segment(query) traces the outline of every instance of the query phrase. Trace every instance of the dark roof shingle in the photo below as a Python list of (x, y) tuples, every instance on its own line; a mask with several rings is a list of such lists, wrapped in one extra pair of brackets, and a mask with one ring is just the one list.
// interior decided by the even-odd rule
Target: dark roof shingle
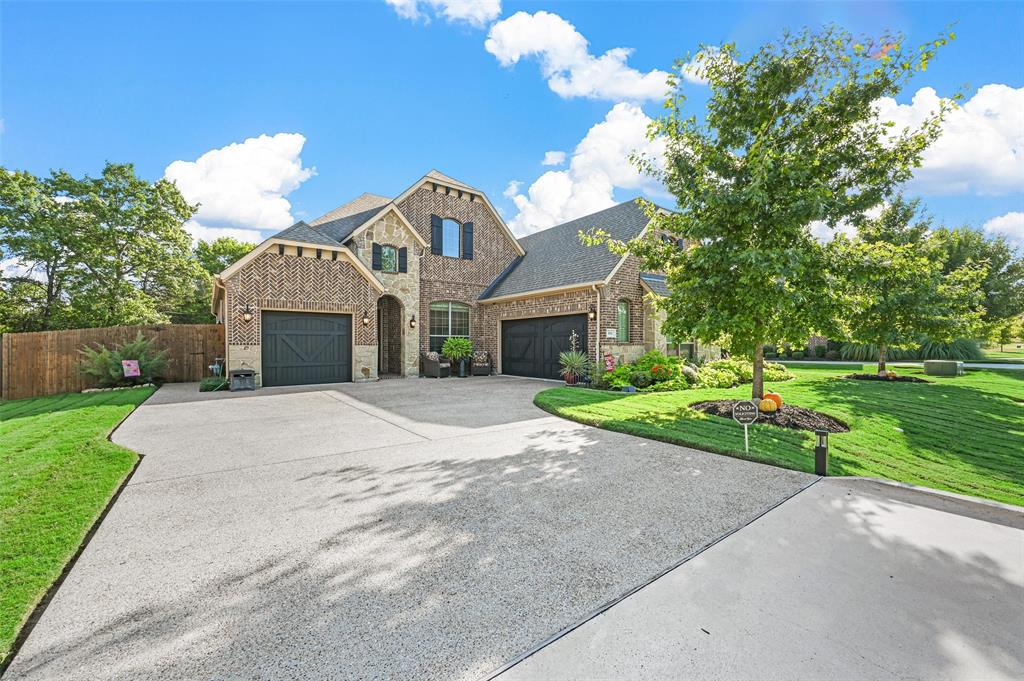
[(629, 240), (639, 236), (650, 220), (637, 200), (631, 200), (609, 208), (527, 236), (517, 240), (527, 253), (511, 271), (481, 295), (481, 299), (486, 299), (578, 284), (604, 281), (622, 258), (610, 252), (605, 245), (587, 247), (580, 242), (578, 232), (596, 229), (604, 230), (615, 240)]
[(659, 296), (668, 297), (670, 294), (665, 275), (650, 273), (641, 273), (640, 278), (650, 289), (654, 293)]
[(271, 238), (326, 246), (337, 247), (341, 245), (338, 241), (334, 240), (323, 234), (315, 230), (303, 221), (299, 221), (290, 227), (272, 236)]

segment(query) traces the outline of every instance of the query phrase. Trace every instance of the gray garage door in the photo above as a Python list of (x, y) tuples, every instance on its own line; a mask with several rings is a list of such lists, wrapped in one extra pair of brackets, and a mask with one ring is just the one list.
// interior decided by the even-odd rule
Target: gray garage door
[(579, 349), (586, 352), (587, 328), (587, 319), (585, 314), (530, 319), (502, 321), (502, 373), (523, 376), (543, 378), (560, 378), (559, 353), (570, 348), (570, 333), (575, 330), (579, 337)]
[(351, 381), (351, 349), (352, 315), (279, 312), (264, 312), (262, 316), (262, 384), (268, 386), (344, 382)]

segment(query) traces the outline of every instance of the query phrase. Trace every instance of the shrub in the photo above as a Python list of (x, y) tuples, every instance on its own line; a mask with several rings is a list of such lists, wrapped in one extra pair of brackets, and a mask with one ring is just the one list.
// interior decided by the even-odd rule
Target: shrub
[(794, 378), (794, 374), (785, 366), (777, 363), (765, 362), (764, 367), (763, 376), (765, 381), (785, 381)]
[(630, 374), (630, 378), (629, 380), (630, 384), (638, 388), (645, 388), (654, 383), (654, 379), (649, 371), (641, 370), (635, 370)]
[(752, 362), (742, 358), (735, 357), (731, 357), (727, 359), (716, 360), (705, 365), (717, 369), (729, 371), (735, 375), (738, 383), (746, 383), (752, 381), (753, 373), (753, 366)]
[(635, 369), (632, 364), (622, 364), (615, 367), (615, 369), (609, 372), (605, 372), (602, 377), (602, 382), (612, 389), (619, 389), (631, 385), (630, 378)]
[(823, 358), (826, 356), (827, 350), (825, 345), (816, 345), (813, 353), (816, 358)]
[(828, 350), (825, 354), (825, 360), (836, 360), (840, 359), (840, 352), (837, 350)]
[(679, 369), (679, 373), (684, 377), (689, 384), (695, 384), (698, 380), (698, 370), (694, 367), (686, 364), (682, 364)]
[(201, 392), (205, 392), (223, 390), (227, 390), (229, 382), (227, 378), (221, 377), (205, 377), (200, 381), (199, 390)]
[(948, 343), (936, 342), (924, 337), (917, 354), (920, 359), (943, 359), (964, 361), (984, 359), (978, 342), (970, 339), (957, 339)]
[(804, 359), (804, 353), (801, 351), (795, 351), (791, 353), (791, 359), (796, 360), (800, 360)]
[(458, 361), (469, 357), (473, 351), (471, 341), (467, 338), (453, 336), (446, 339), (442, 346), (442, 354), (449, 359), (454, 361)]
[[(140, 331), (135, 338), (111, 349), (97, 343), (95, 348), (86, 347), (79, 351), (81, 355), (80, 370), (95, 380), (98, 386), (103, 388), (127, 386), (158, 382), (163, 378), (167, 367), (167, 350), (155, 350), (152, 340), (145, 338)], [(136, 377), (125, 377), (121, 360), (138, 360), (140, 375)]]
[(701, 368), (698, 373), (698, 386), (704, 388), (727, 388), (732, 387), (738, 384), (738, 380), (736, 374), (726, 369), (716, 368), (710, 364)]
[(773, 352), (765, 352), (764, 354), (764, 358), (767, 359), (776, 359), (777, 357), (777, 353)]
[(650, 368), (650, 373), (654, 381), (659, 382), (667, 381), (671, 379), (675, 373), (670, 365), (666, 364), (655, 364)]
[(668, 380), (655, 383), (643, 389), (642, 392), (654, 392), (673, 391), (686, 390), (691, 386), (683, 373), (677, 373), (675, 376)]
[[(860, 361), (862, 362), (877, 361), (879, 354), (878, 347), (873, 344), (844, 343), (840, 352), (840, 356), (844, 360)], [(889, 348), (887, 351), (887, 360), (894, 361), (912, 359), (916, 353), (912, 350), (897, 348)]]

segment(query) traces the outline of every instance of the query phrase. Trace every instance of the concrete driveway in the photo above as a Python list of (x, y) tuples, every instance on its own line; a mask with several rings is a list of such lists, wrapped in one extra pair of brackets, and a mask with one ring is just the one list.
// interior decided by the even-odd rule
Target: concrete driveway
[(12, 679), (192, 679), (480, 678), (506, 665), (735, 528), (742, 526), (813, 481), (811, 476), (580, 426), (548, 415), (532, 406), (532, 396), (552, 383), (494, 377), (440, 380), (424, 379), (200, 397), (193, 386), (167, 385), (129, 418), (112, 438), (146, 457), (24, 644), (6, 675)]

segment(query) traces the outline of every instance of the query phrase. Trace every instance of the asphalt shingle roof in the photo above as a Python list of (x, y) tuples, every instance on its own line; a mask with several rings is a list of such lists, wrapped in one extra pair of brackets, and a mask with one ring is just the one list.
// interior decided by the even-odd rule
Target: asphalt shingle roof
[(481, 299), (491, 298), (571, 285), (605, 280), (622, 258), (608, 251), (606, 246), (587, 247), (580, 242), (578, 232), (596, 229), (605, 230), (613, 239), (627, 240), (637, 237), (650, 221), (642, 208), (634, 199), (612, 207), (527, 236), (518, 240), (526, 254), (510, 272), (482, 294)]
[(670, 296), (665, 277), (666, 276), (652, 273), (640, 273), (640, 279), (649, 286), (652, 292), (659, 296), (666, 297)]
[(287, 240), (317, 245), (322, 245), (336, 247), (341, 245), (338, 241), (334, 240), (310, 227), (307, 223), (300, 221), (290, 227), (272, 236), (271, 238)]
[(310, 225), (317, 231), (338, 242), (344, 242), (356, 229), (391, 202), (391, 198), (369, 193), (364, 193), (355, 199), (311, 221)]

